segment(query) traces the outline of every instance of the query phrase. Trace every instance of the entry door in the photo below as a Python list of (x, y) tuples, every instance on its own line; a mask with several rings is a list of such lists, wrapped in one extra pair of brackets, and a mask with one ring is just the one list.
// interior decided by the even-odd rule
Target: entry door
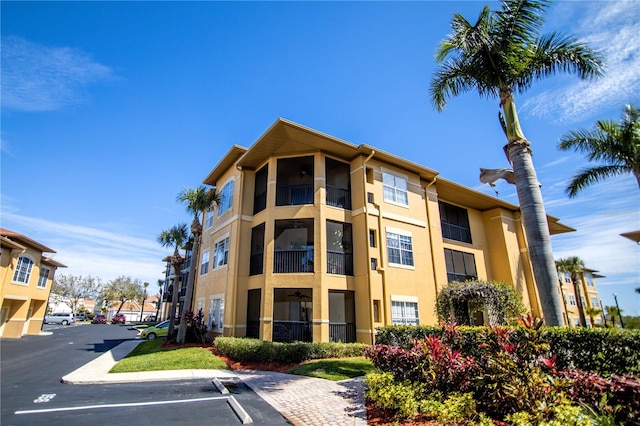
[(4, 328), (5, 325), (8, 320), (9, 316), (9, 307), (3, 307), (0, 311), (0, 337), (3, 336)]

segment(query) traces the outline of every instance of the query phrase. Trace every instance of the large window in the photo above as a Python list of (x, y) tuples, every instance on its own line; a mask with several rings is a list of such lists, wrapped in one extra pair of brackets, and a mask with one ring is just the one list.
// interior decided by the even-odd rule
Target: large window
[(385, 202), (389, 202), (404, 205), (408, 205), (407, 181), (405, 178), (388, 173), (383, 172), (383, 180), (384, 198)]
[(419, 321), (418, 306), (417, 302), (399, 301), (392, 301), (392, 325), (419, 325)]
[(37, 287), (44, 288), (46, 288), (46, 286), (50, 271), (48, 268), (44, 267), (41, 266), (40, 271)]
[(443, 238), (445, 238), (468, 243), (472, 243), (468, 212), (466, 209), (446, 203), (440, 201), (439, 206)]
[(221, 267), (222, 266), (227, 265), (228, 261), (229, 243), (229, 237), (227, 237), (222, 240), (218, 241), (214, 246), (213, 268)]
[(250, 270), (249, 275), (257, 275), (263, 273), (264, 257), (265, 224), (264, 223), (252, 229), (251, 247)]
[(403, 235), (387, 231), (386, 235), (387, 241), (388, 262), (391, 264), (410, 266), (414, 266), (412, 247), (412, 237), (407, 235)]
[(215, 329), (219, 330), (223, 328), (224, 301), (224, 299), (220, 298), (215, 298), (209, 300), (208, 325), (209, 329)]
[(577, 305), (575, 296), (573, 294), (569, 294), (568, 296), (570, 305), (572, 306), (576, 306)]
[(225, 185), (222, 189), (219, 194), (218, 211), (218, 216), (223, 214), (230, 209), (232, 205), (234, 185), (234, 181), (232, 180)]
[(201, 263), (200, 274), (202, 275), (208, 273), (210, 254), (209, 250), (207, 250), (202, 253)]
[(474, 255), (471, 253), (467, 253), (449, 249), (444, 249), (448, 283), (449, 282), (460, 281), (464, 281), (472, 279), (477, 279), (477, 275)]
[(208, 229), (212, 227), (213, 225), (213, 212), (209, 211), (205, 211), (204, 213), (205, 219), (205, 229)]
[(32, 270), (34, 262), (32, 259), (26, 256), (19, 256), (17, 264), (14, 274), (13, 279), (14, 282), (28, 284)]
[(255, 214), (265, 209), (266, 208), (268, 167), (266, 164), (263, 168), (256, 172), (255, 177), (254, 200), (254, 204), (253, 213)]

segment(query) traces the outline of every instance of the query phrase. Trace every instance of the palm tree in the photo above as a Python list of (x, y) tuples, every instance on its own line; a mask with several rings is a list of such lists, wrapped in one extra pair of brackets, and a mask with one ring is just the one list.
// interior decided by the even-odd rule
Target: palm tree
[(609, 317), (611, 320), (612, 327), (615, 328), (615, 318), (616, 316), (621, 317), (622, 310), (619, 309), (615, 306), (605, 306), (604, 308), (606, 313)]
[(528, 249), (544, 317), (547, 325), (563, 325), (562, 304), (556, 285), (557, 277), (551, 246), (547, 220), (539, 184), (533, 164), (530, 145), (521, 128), (515, 105), (514, 92), (523, 93), (535, 81), (562, 71), (578, 75), (582, 79), (590, 79), (602, 75), (603, 65), (599, 54), (574, 38), (556, 34), (540, 35), (548, 0), (502, 0), (500, 10), (492, 12), (488, 5), (483, 9), (476, 23), (472, 25), (460, 14), (454, 14), (451, 25), (453, 31), (439, 46), (436, 53), (436, 59), (440, 66), (433, 77), (430, 88), (431, 101), (440, 112), (444, 109), (449, 98), (474, 89), (483, 97), (498, 98), (503, 112), (499, 112), (499, 119), (508, 141), (504, 149), (513, 168), (524, 228), (529, 245)]
[(563, 151), (572, 150), (586, 154), (588, 161), (602, 163), (597, 166), (584, 169), (573, 177), (567, 188), (568, 197), (575, 197), (579, 191), (598, 182), (614, 176), (630, 173), (634, 175), (640, 188), (640, 109), (636, 108), (631, 105), (626, 105), (623, 109), (623, 115), (621, 120), (618, 124), (612, 120), (597, 120), (595, 130), (580, 130), (568, 132), (561, 138), (558, 148)]
[(163, 300), (163, 289), (165, 281), (161, 279), (158, 279), (157, 284), (159, 288), (159, 297), (156, 304), (156, 313), (155, 320), (156, 322), (160, 322), (160, 311)]
[(595, 327), (595, 323), (594, 318), (595, 317), (601, 313), (601, 310), (595, 307), (589, 307), (585, 309), (586, 314), (589, 316), (590, 320), (591, 327), (593, 328)]
[(168, 330), (168, 339), (172, 336), (174, 331), (176, 314), (178, 302), (178, 295), (180, 288), (181, 266), (184, 261), (183, 257), (179, 253), (179, 248), (183, 248), (188, 240), (188, 234), (187, 225), (183, 223), (174, 226), (161, 232), (157, 239), (160, 244), (164, 247), (174, 247), (174, 252), (171, 261), (174, 271), (174, 278), (172, 286), (172, 297), (170, 309), (170, 320)]
[(580, 286), (581, 282), (581, 275), (585, 267), (584, 262), (579, 257), (573, 256), (572, 257), (564, 258), (556, 262), (557, 269), (562, 272), (566, 272), (570, 274), (576, 300), (581, 326), (585, 327), (587, 326), (582, 299)]
[(193, 246), (185, 296), (185, 307), (182, 312), (179, 330), (178, 329), (177, 343), (185, 343), (188, 313), (191, 309), (196, 269), (199, 257), (199, 250), (202, 231), (202, 227), (199, 217), (200, 212), (212, 209), (218, 202), (218, 197), (215, 190), (201, 185), (196, 188), (183, 190), (177, 195), (177, 200), (185, 204), (188, 212), (193, 214), (193, 221), (191, 225), (191, 232), (193, 236)]
[(147, 289), (149, 285), (149, 283), (144, 281), (143, 286), (142, 301), (141, 306), (140, 319), (141, 323), (143, 321), (144, 307), (145, 302), (147, 297)]

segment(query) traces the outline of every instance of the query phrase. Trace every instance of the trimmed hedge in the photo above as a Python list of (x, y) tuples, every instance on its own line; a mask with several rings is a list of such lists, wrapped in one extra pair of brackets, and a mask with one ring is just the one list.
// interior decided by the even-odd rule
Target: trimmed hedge
[[(561, 369), (568, 368), (574, 368), (585, 371), (594, 372), (608, 377), (613, 374), (624, 375), (640, 375), (640, 330), (596, 328), (591, 329), (577, 328), (543, 327), (541, 331), (541, 340), (549, 345), (551, 355), (557, 355), (556, 367)], [(409, 350), (416, 339), (423, 339), (430, 336), (437, 337), (443, 337), (443, 327), (425, 326), (391, 326), (377, 329), (376, 344), (398, 346)], [(485, 327), (473, 327), (461, 326), (457, 328), (461, 336), (460, 341), (453, 344), (466, 355), (480, 358), (483, 354), (483, 348), (487, 347)], [(522, 335), (522, 329), (518, 327), (513, 327), (516, 336)]]
[(214, 342), (214, 347), (233, 360), (245, 362), (272, 362), (285, 364), (302, 362), (307, 360), (333, 358), (356, 357), (363, 357), (365, 348), (369, 346), (361, 343), (340, 343), (336, 342), (316, 343), (299, 342), (289, 343), (272, 342), (249, 338), (217, 337)]

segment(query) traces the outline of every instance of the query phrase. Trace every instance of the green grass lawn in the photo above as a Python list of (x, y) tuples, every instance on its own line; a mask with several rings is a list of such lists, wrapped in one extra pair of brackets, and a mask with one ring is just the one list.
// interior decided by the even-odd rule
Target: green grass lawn
[(313, 361), (303, 364), (288, 371), (291, 374), (301, 375), (326, 379), (336, 381), (338, 381), (365, 375), (374, 371), (374, 367), (370, 360), (359, 357), (354, 358), (349, 358), (327, 359)]
[[(114, 373), (190, 369), (229, 369), (224, 361), (214, 355), (207, 349), (198, 347), (176, 348), (162, 348), (165, 339), (157, 339), (155, 340), (142, 342), (128, 355), (116, 364), (109, 372)], [(287, 373), (338, 381), (365, 375), (374, 371), (373, 363), (364, 358), (342, 358), (338, 359), (327, 359), (311, 361), (292, 369)]]
[(165, 339), (155, 339), (157, 340), (147, 341), (140, 344), (128, 355), (116, 364), (108, 373), (137, 372), (163, 370), (202, 369), (229, 369), (224, 361), (214, 355), (208, 350), (204, 348), (193, 347), (181, 348), (160, 348)]

